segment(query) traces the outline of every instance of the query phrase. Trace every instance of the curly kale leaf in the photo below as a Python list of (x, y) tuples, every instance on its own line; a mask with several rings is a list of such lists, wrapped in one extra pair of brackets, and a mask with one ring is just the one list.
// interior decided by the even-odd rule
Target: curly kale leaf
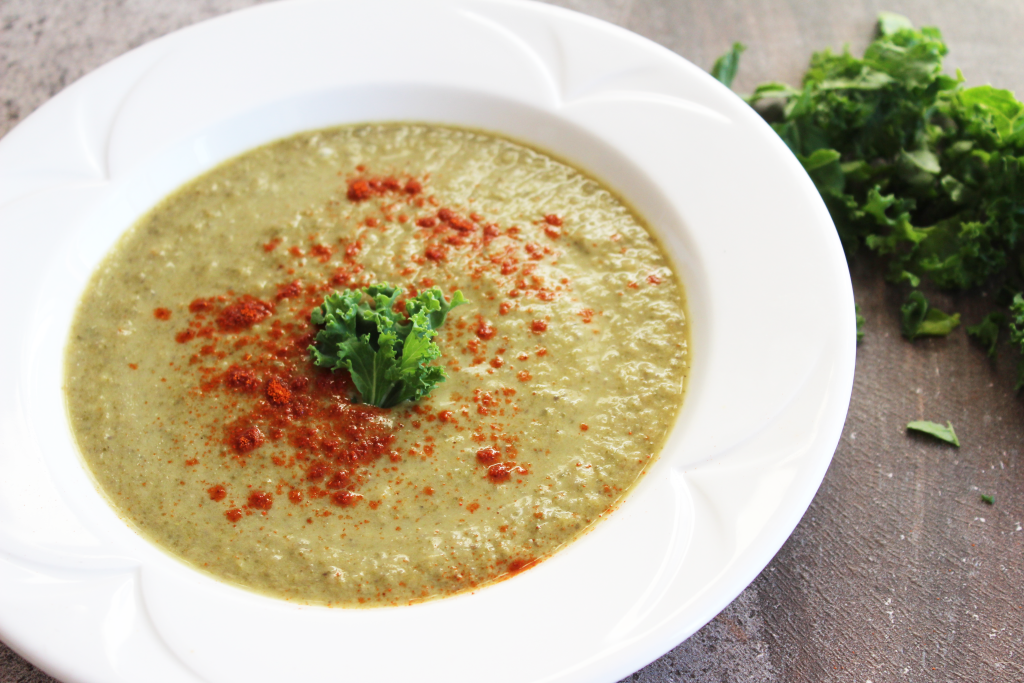
[[(779, 83), (762, 83), (746, 100), (760, 107), (774, 129), (802, 163), (829, 210), (848, 258), (866, 247), (887, 261), (887, 280), (915, 287), (929, 285), (948, 291), (1011, 288), (1018, 292), (1024, 282), (1024, 105), (1011, 92), (986, 85), (967, 88), (959, 71), (949, 76), (942, 68), (947, 46), (936, 28), (915, 28), (906, 17), (885, 12), (878, 17), (878, 33), (861, 57), (825, 50), (814, 53), (799, 88)], [(902, 309), (904, 334), (910, 339), (927, 334), (947, 334), (959, 320), (929, 307), (921, 294), (914, 293)], [(999, 339), (995, 317), (969, 332), (992, 354)], [(1010, 316), (1011, 342), (1024, 354), (1024, 309)], [(733, 49), (716, 64), (716, 72), (728, 73), (730, 83), (738, 66), (739, 52)], [(1018, 388), (1024, 387), (1024, 359), (1018, 369)]]
[(960, 324), (960, 315), (956, 313), (950, 315), (930, 306), (925, 296), (920, 292), (916, 290), (911, 292), (901, 310), (901, 331), (904, 337), (911, 341), (922, 336), (946, 336)]
[[(878, 35), (861, 57), (825, 50), (814, 54), (800, 88), (774, 83), (761, 84), (747, 100), (754, 104), (766, 99), (781, 102), (781, 119), (771, 124), (804, 165), (826, 203), (849, 256), (864, 246), (890, 259), (890, 279), (913, 284), (926, 279), (943, 289), (960, 290), (986, 285), (1021, 256), (1024, 231), (1024, 106), (1010, 92), (987, 86), (964, 88), (962, 76), (942, 73), (947, 48), (937, 28), (915, 29), (905, 17), (886, 13), (879, 16)], [(734, 76), (740, 54), (733, 49), (717, 63)]]
[(433, 340), (450, 310), (466, 301), (461, 292), (457, 290), (448, 303), (438, 287), (426, 290), (406, 302), (404, 315), (393, 310), (401, 291), (386, 284), (375, 284), (362, 290), (331, 293), (311, 315), (312, 323), (322, 328), (309, 348), (314, 365), (334, 370), (347, 369), (364, 403), (380, 407), (391, 407), (405, 401), (419, 400), (447, 377), (442, 367), (430, 364), (442, 354)]
[(999, 336), (1001, 329), (1006, 323), (1006, 316), (1002, 313), (997, 311), (989, 314), (978, 324), (966, 328), (968, 335), (977, 341), (982, 347), (986, 349), (987, 356), (991, 358), (995, 357)]
[(1016, 293), (1009, 307), (1010, 317), (1009, 324), (1010, 342), (1017, 347), (1022, 356), (1018, 363), (1017, 372), (1017, 380), (1014, 389), (1019, 392), (1024, 386), (1024, 294)]

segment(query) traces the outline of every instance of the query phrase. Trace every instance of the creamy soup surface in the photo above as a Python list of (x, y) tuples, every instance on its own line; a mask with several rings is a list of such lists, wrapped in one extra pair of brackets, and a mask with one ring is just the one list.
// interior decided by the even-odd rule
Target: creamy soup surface
[[(382, 124), (343, 127), (300, 134), (245, 153), (189, 183), (164, 200), (123, 236), (95, 273), (79, 305), (67, 350), (66, 393), (70, 420), (84, 459), (110, 504), (143, 536), (201, 571), (252, 590), (298, 602), (344, 606), (400, 605), (467, 591), (521, 572), (563, 547), (617, 504), (657, 456), (681, 407), (688, 371), (688, 334), (682, 288), (670, 262), (642, 223), (617, 197), (581, 172), (534, 149), (477, 131), (426, 125)], [(408, 297), (436, 285), (448, 296), (460, 289), (470, 302), (453, 309), (437, 338), (448, 379), (421, 401), (380, 410), (360, 403), (347, 372), (314, 368), (307, 351), (317, 331), (309, 316), (330, 291), (361, 288), (376, 282), (399, 286)]]

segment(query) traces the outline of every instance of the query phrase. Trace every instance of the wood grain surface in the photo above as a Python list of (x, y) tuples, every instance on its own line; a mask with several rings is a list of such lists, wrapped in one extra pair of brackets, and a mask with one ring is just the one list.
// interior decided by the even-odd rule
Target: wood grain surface
[[(775, 682), (788, 681), (1024, 681), (1024, 401), (1012, 393), (1013, 360), (1007, 352), (994, 364), (958, 330), (951, 337), (907, 343), (899, 335), (897, 315), (903, 293), (882, 283), (879, 264), (862, 258), (852, 268), (856, 297), (867, 320), (867, 336), (859, 348), (852, 403), (843, 438), (819, 493), (795, 533), (753, 584), (698, 634), (626, 680), (645, 683), (733, 681)], [(736, 39), (748, 45), (735, 86), (742, 93), (765, 79), (798, 83), (811, 52), (827, 46), (859, 53), (872, 37), (875, 17), (881, 9), (906, 14), (918, 25), (938, 25), (950, 46), (948, 69), (961, 68), (970, 86), (986, 83), (1024, 93), (1024, 60), (1020, 56), (1020, 37), (1024, 35), (1024, 1), (896, 0), (887, 3), (858, 0), (562, 0), (555, 3), (619, 24), (666, 46), (705, 69)], [(247, 0), (200, 0), (172, 3), (149, 0), (0, 0), (0, 136), (74, 80), (127, 50), (170, 31), (255, 2)], [(964, 447), (957, 449), (905, 433), (906, 422), (918, 419), (953, 422)], [(54, 681), (0, 643), (0, 683)], [(982, 299), (936, 295), (933, 304), (962, 312), (965, 324), (976, 323), (988, 309)], [(981, 494), (995, 495), (994, 506), (983, 504)]]

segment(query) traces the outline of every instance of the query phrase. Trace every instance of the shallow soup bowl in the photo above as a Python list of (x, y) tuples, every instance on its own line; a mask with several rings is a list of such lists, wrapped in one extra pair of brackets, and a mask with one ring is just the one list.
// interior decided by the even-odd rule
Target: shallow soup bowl
[[(66, 681), (278, 681), (328, 676), (353, 680), (616, 681), (660, 656), (713, 618), (760, 572), (795, 527), (818, 488), (839, 438), (850, 398), (855, 354), (854, 302), (845, 260), (826, 209), (796, 159), (753, 110), (694, 65), (643, 38), (594, 19), (545, 5), (487, 0), (361, 3), (316, 1), (269, 4), (193, 26), (137, 48), (67, 88), (0, 141), (0, 225), (4, 231), (5, 347), (0, 369), (0, 638), (46, 671)], [(249, 149), (301, 131), (352, 122), (424, 121), (490, 131), (537, 147), (580, 168), (614, 191), (642, 215), (672, 260), (687, 293), (692, 368), (683, 409), (660, 456), (619, 508), (563, 551), (509, 580), (457, 596), (404, 607), (337, 609), (297, 605), (252, 593), (202, 575), (143, 540), (113, 513), (84, 467), (69, 428), (62, 385), (64, 350), (75, 306), (94, 269), (123, 232), (180, 184)]]

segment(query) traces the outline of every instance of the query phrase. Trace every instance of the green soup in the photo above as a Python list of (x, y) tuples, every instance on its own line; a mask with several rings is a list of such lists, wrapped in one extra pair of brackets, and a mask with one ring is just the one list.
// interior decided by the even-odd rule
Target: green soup
[[(635, 213), (585, 174), (536, 150), (481, 132), (436, 126), (383, 124), (343, 127), (301, 134), (243, 154), (189, 183), (164, 200), (128, 232), (99, 266), (79, 305), (67, 351), (66, 392), (70, 420), (85, 461), (113, 508), (144, 537), (203, 572), (253, 590), (298, 602), (346, 606), (405, 604), (476, 588), (522, 571), (566, 545), (617, 504), (656, 457), (681, 407), (688, 370), (687, 329), (682, 288), (670, 262)], [(333, 290), (358, 288), (379, 282), (400, 286), (409, 297), (430, 286), (464, 293), (470, 302), (453, 310), (437, 338), (448, 379), (423, 400), (384, 410), (361, 405), (347, 373), (315, 369), (307, 351), (316, 331), (309, 314)]]

